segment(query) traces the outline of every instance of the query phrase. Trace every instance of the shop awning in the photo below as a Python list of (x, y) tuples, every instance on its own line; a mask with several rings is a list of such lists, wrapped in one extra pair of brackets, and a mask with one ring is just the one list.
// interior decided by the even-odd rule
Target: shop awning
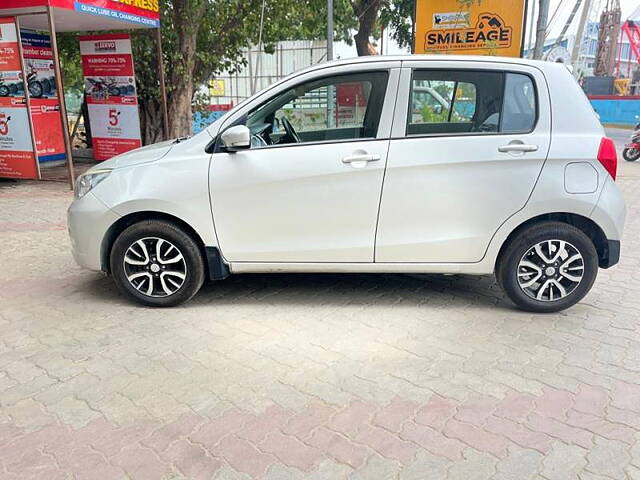
[(22, 28), (38, 30), (48, 30), (47, 16), (44, 11), (47, 6), (52, 7), (55, 18), (56, 31), (60, 32), (71, 31), (78, 32), (87, 31), (132, 29), (145, 28), (158, 28), (160, 21), (158, 0), (8, 0), (0, 0), (0, 16), (10, 16), (21, 15), (20, 23)]

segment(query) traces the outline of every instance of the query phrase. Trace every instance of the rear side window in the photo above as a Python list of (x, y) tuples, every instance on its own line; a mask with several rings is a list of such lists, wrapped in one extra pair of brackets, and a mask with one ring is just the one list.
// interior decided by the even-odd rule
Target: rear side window
[(417, 70), (413, 73), (407, 133), (408, 136), (417, 135), (522, 133), (531, 131), (535, 124), (537, 113), (535, 88), (529, 76), (522, 74), (485, 71), (451, 71)]

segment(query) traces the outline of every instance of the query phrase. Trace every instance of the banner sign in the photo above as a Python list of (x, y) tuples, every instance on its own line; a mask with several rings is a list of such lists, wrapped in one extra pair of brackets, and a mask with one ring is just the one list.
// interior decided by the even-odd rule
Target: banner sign
[(80, 51), (82, 59), (87, 104), (93, 141), (94, 154), (95, 160), (104, 160), (141, 146), (141, 140), (138, 105), (130, 38), (128, 34), (107, 34), (80, 37)]
[(34, 130), (38, 160), (41, 164), (42, 162), (66, 160), (66, 157), (60, 109), (56, 88), (52, 49), (49, 35), (25, 31), (21, 31), (24, 70), (26, 74), (30, 98), (32, 123)]
[(14, 18), (10, 17), (0, 18), (0, 177), (17, 178), (38, 178), (38, 172), (34, 153), (24, 88), (22, 68), (18, 45), (18, 37)]
[(415, 52), (430, 54), (444, 53), (451, 54), (486, 55), (520, 57), (522, 52), (525, 16), (527, 0), (483, 0), (479, 2), (463, 2), (459, 0), (417, 0), (416, 11), (416, 27)]
[(68, 9), (87, 14), (135, 24), (146, 27), (156, 28), (160, 26), (159, 0), (2, 0), (2, 8), (19, 8), (41, 6), (49, 6)]

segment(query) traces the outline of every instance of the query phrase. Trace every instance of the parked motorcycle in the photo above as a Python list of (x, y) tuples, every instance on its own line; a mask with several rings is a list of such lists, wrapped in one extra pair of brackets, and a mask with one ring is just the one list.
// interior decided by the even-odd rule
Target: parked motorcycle
[(37, 70), (33, 67), (27, 75), (27, 82), (29, 93), (32, 98), (40, 98), (46, 95), (47, 93), (42, 81), (38, 80), (37, 75)]
[(87, 78), (92, 87), (86, 93), (94, 98), (103, 99), (109, 96), (119, 96), (123, 93), (120, 88), (115, 81), (111, 80), (106, 81), (101, 78), (97, 79)]
[[(627, 161), (632, 162), (638, 160), (640, 157), (640, 123), (638, 123), (635, 128), (633, 135), (632, 133), (631, 143), (625, 145), (625, 149), (623, 151), (623, 158)], [(640, 120), (640, 116), (636, 116), (636, 120)]]
[(0, 79), (0, 97), (15, 96), (22, 88), (22, 83), (3, 83)]

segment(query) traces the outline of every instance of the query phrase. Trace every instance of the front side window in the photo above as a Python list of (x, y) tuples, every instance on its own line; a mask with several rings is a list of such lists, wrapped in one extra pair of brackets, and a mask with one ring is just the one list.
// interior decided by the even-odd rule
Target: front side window
[(537, 115), (537, 109), (535, 87), (530, 77), (524, 74), (483, 71), (458, 71), (416, 70), (413, 74), (409, 114), (407, 125), (407, 135), (464, 134), (527, 133), (533, 129)]
[(247, 123), (252, 135), (252, 147), (260, 147), (301, 143), (376, 138), (385, 93), (388, 73), (379, 71), (329, 77), (311, 81), (297, 86), (273, 98), (248, 114)]

